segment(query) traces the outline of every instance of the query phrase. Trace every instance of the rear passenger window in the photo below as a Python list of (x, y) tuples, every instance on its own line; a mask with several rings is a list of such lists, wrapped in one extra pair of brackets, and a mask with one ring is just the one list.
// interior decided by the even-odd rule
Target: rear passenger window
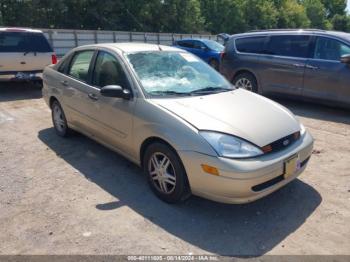
[(262, 36), (258, 36), (260, 37), (254, 37), (240, 38), (235, 40), (236, 49), (240, 52), (247, 53), (254, 53), (259, 54), (263, 53), (264, 49), (264, 44), (266, 37)]
[(178, 46), (179, 45), (183, 47), (190, 48), (194, 48), (194, 46), (193, 42), (189, 41), (180, 41), (182, 42), (178, 42)]
[(90, 63), (92, 59), (94, 52), (95, 51), (81, 51), (76, 54), (73, 58), (71, 64), (68, 74), (69, 75), (75, 78), (83, 81), (86, 82), (88, 78), (88, 74)]
[(330, 60), (339, 61), (342, 55), (350, 54), (350, 47), (344, 44), (337, 40), (323, 37), (318, 37), (316, 41), (315, 51), (314, 54), (314, 58), (319, 59)]
[(71, 55), (65, 58), (64, 59), (60, 65), (57, 71), (64, 74), (66, 73), (68, 69), (69, 63), (71, 56)]
[(270, 39), (268, 47), (268, 54), (276, 55), (281, 56), (295, 57), (306, 58), (308, 57), (309, 49), (310, 36), (304, 35), (284, 35), (282, 36), (271, 36)]

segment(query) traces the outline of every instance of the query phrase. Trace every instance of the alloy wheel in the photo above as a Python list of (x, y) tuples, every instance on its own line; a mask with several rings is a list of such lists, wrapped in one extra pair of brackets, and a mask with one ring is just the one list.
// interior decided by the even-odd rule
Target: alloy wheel
[(59, 132), (64, 132), (66, 128), (66, 124), (62, 110), (56, 103), (53, 107), (53, 120), (55, 124), (55, 126)]
[(175, 190), (176, 184), (176, 175), (174, 167), (169, 158), (164, 154), (159, 152), (155, 152), (151, 157), (148, 164), (148, 171), (152, 181), (156, 188), (161, 192), (167, 194), (171, 194)]
[(240, 88), (245, 89), (249, 91), (253, 91), (253, 87), (252, 83), (249, 79), (245, 78), (240, 78), (236, 81), (235, 86), (236, 88)]

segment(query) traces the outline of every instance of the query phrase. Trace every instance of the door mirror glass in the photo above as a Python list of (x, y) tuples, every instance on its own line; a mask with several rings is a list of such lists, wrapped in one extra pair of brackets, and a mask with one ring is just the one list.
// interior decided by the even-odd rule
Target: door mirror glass
[(121, 98), (129, 100), (131, 98), (131, 94), (129, 90), (128, 89), (124, 89), (120, 86), (116, 85), (109, 85), (102, 87), (100, 90), (101, 95), (102, 95), (106, 97), (110, 97)]
[(340, 62), (341, 61), (342, 63), (349, 64), (350, 64), (350, 54), (348, 54), (341, 56)]

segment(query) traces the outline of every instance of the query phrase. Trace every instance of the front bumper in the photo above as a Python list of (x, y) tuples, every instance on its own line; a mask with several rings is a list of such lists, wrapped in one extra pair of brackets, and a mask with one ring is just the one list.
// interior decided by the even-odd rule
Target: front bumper
[[(293, 180), (303, 172), (311, 155), (313, 147), (313, 138), (307, 131), (299, 140), (285, 149), (278, 152), (265, 155), (257, 158), (247, 159), (230, 159), (210, 156), (195, 152), (189, 151), (179, 151), (179, 155), (182, 160), (187, 173), (192, 192), (193, 194), (219, 202), (235, 204), (251, 202), (263, 197), (277, 190)], [(284, 166), (287, 159), (297, 154), (302, 167), (286, 178), (284, 176)], [(211, 175), (202, 171), (201, 164), (206, 164), (215, 167), (219, 170), (219, 176)]]
[(31, 81), (42, 80), (42, 75), (43, 71), (41, 70), (36, 70), (32, 71), (0, 71), (0, 81)]

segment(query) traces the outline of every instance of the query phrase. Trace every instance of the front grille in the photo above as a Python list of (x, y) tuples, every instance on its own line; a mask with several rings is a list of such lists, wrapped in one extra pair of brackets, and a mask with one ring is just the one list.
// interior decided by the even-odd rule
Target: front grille
[(282, 138), (270, 144), (263, 147), (262, 148), (263, 152), (266, 153), (276, 152), (286, 148), (293, 144), (295, 142), (300, 138), (300, 133), (299, 131), (292, 134)]

